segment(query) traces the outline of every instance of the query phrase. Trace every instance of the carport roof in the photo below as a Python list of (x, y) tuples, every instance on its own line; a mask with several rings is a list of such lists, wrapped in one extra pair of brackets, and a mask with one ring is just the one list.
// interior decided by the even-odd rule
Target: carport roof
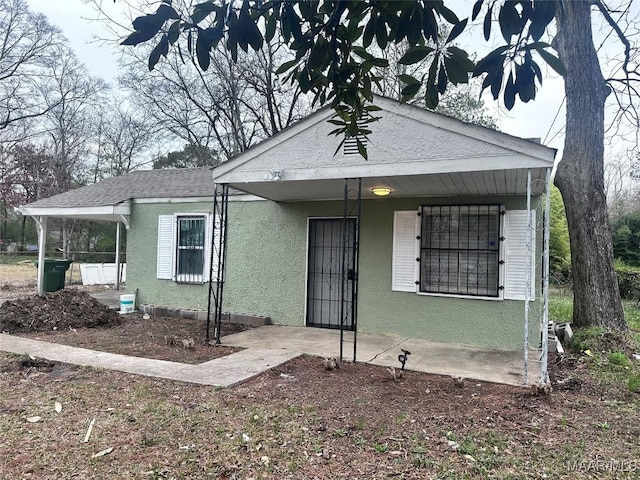
[(200, 168), (153, 170), (145, 170), (135, 171), (72, 190), (22, 206), (18, 209), (23, 215), (80, 218), (113, 221), (121, 220), (123, 215), (130, 215), (130, 200), (136, 199), (186, 198), (203, 197), (212, 197), (214, 193), (214, 185), (210, 167)]
[(25, 205), (30, 208), (41, 207), (82, 207), (116, 205), (131, 199), (142, 198), (154, 198), (193, 197), (212, 196), (214, 187), (210, 168), (190, 168), (188, 169), (144, 170), (135, 171), (119, 176), (106, 179), (99, 182), (72, 190)]

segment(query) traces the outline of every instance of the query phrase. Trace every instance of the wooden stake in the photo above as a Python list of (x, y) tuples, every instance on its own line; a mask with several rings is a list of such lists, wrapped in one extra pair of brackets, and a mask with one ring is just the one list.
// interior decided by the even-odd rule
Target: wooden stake
[(84, 438), (83, 443), (87, 443), (88, 442), (94, 426), (96, 420), (97, 419), (93, 418), (90, 423)]

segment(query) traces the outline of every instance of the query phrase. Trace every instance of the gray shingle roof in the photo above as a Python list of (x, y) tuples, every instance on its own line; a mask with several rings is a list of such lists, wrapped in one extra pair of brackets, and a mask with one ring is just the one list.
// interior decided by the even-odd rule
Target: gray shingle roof
[(28, 204), (27, 207), (84, 207), (113, 206), (130, 199), (143, 198), (181, 198), (214, 196), (214, 184), (210, 167), (200, 168), (153, 170), (142, 170), (111, 178)]

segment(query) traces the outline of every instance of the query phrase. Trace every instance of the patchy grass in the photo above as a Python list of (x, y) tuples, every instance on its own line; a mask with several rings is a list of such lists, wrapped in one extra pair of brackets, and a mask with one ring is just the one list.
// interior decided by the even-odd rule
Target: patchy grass
[[(3, 290), (10, 291), (17, 288), (35, 286), (37, 282), (37, 268), (33, 263), (37, 258), (31, 258), (8, 256), (0, 256), (0, 296)], [(79, 263), (72, 263), (65, 275), (65, 284), (68, 285), (82, 283), (80, 271)]]
[(615, 351), (610, 353), (608, 358), (610, 363), (614, 365), (623, 366), (621, 367), (626, 367), (632, 365), (629, 359), (623, 352)]
[(625, 317), (631, 329), (632, 329), (636, 332), (640, 333), (640, 303), (633, 301), (623, 301), (623, 306), (625, 313)]
[[(436, 478), (465, 479), (488, 478), (637, 478), (640, 466), (636, 451), (640, 434), (640, 363), (632, 357), (640, 348), (633, 338), (609, 333), (601, 329), (577, 330), (572, 347), (564, 357), (550, 357), (554, 391), (550, 397), (532, 396), (523, 388), (471, 381), (461, 390), (449, 378), (406, 371), (402, 380), (392, 381), (384, 368), (362, 364), (343, 364), (339, 370), (327, 372), (318, 358), (305, 355), (233, 389), (220, 389), (47, 362), (25, 356), (0, 355), (0, 470), (4, 478), (106, 478), (165, 479), (212, 478), (231, 479)], [(132, 321), (126, 334), (90, 340), (116, 346), (129, 337), (144, 350), (165, 348), (163, 335), (176, 328), (158, 321), (158, 330), (148, 321)], [(78, 342), (83, 332), (59, 332), (56, 341)], [(83, 441), (94, 418), (94, 426), (88, 442)]]
[[(570, 291), (551, 288), (549, 299), (549, 319), (558, 323), (567, 323), (572, 321), (573, 311), (573, 297)], [(636, 332), (640, 332), (640, 303), (632, 300), (622, 300), (625, 318), (630, 328)]]
[(24, 286), (35, 286), (37, 279), (37, 268), (30, 262), (25, 263), (0, 263), (0, 290), (9, 290), (12, 288)]
[(557, 323), (566, 323), (572, 321), (573, 309), (573, 304), (572, 306), (573, 299), (572, 295), (552, 290), (549, 296), (549, 319)]
[(2, 252), (0, 255), (0, 265), (5, 264), (33, 264), (33, 262), (37, 261), (38, 257), (37, 255), (13, 254)]
[[(241, 386), (225, 390), (106, 371), (55, 364), (25, 363), (22, 356), (0, 356), (0, 467), (5, 478), (178, 478), (262, 478), (266, 479), (299, 478), (440, 478), (463, 479), (490, 478), (631, 478), (638, 473), (637, 440), (640, 434), (638, 394), (604, 389), (584, 378), (581, 388), (555, 391), (551, 397), (532, 397), (522, 388), (470, 381), (464, 389), (455, 388), (450, 378), (407, 371), (403, 380), (391, 381), (383, 368), (362, 364), (344, 364), (340, 370), (327, 372), (317, 358), (307, 356), (296, 359)], [(92, 418), (96, 420), (88, 442), (83, 441)], [(91, 457), (109, 448), (114, 450), (100, 457)], [(637, 468), (633, 473), (612, 467)], [(447, 444), (455, 438), (457, 450)], [(63, 407), (59, 413), (55, 410), (56, 401)]]
[(631, 393), (630, 400), (638, 404), (638, 397), (633, 395), (640, 391), (640, 362), (635, 357), (640, 351), (640, 342), (637, 335), (622, 334), (614, 332), (608, 332), (601, 328), (587, 328), (574, 331), (574, 337), (568, 346), (570, 350), (567, 357), (574, 365), (588, 373), (591, 380), (606, 392), (606, 397), (619, 395), (623, 397)]

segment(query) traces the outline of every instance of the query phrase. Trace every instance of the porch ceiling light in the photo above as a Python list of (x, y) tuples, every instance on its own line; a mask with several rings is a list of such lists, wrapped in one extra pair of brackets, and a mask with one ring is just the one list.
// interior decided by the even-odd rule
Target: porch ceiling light
[(385, 196), (389, 195), (392, 191), (392, 189), (388, 187), (385, 187), (381, 186), (379, 187), (375, 187), (371, 188), (372, 193), (377, 196)]

